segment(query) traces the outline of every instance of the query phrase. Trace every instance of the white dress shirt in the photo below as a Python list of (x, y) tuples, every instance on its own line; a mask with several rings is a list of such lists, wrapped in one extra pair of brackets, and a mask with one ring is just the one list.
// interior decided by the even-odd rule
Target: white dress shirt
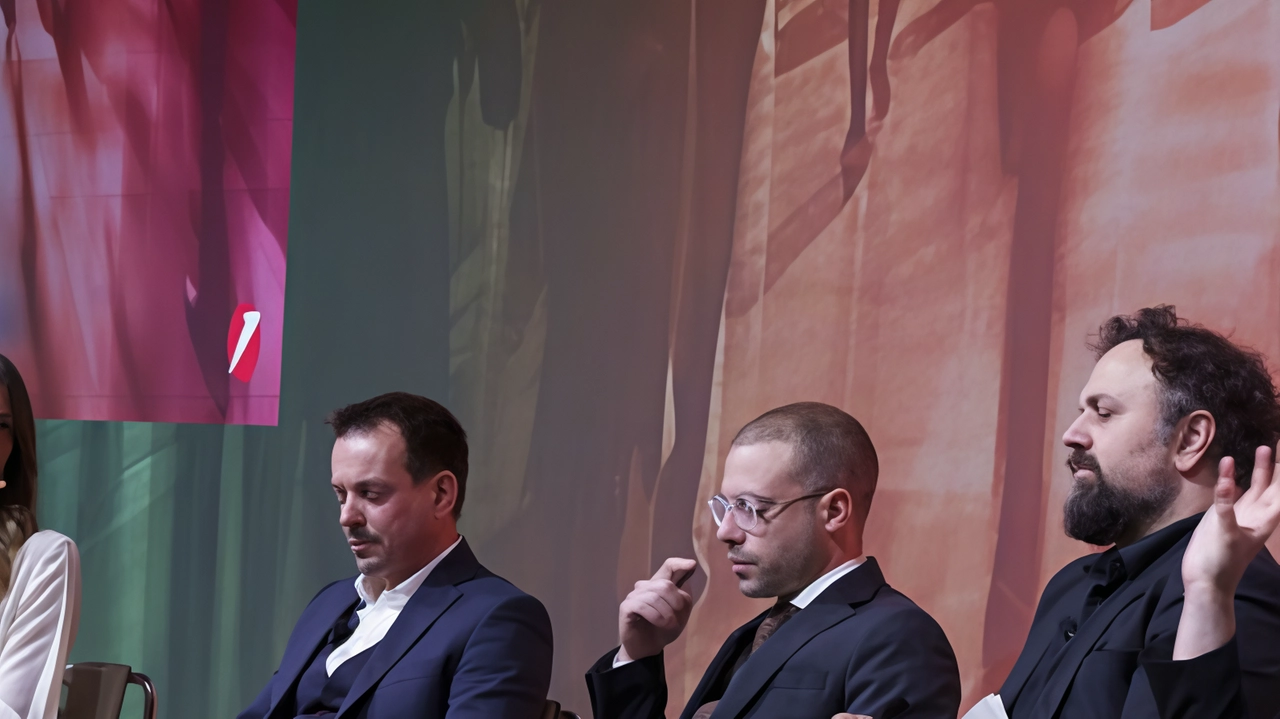
[[(864, 555), (846, 562), (823, 575), (809, 585), (792, 599), (789, 602), (800, 609), (804, 609), (825, 590), (831, 585), (867, 561)], [(615, 655), (612, 667), (616, 668), (627, 664), (633, 660), (622, 661)]]
[(365, 605), (356, 612), (360, 622), (350, 637), (330, 654), (326, 662), (326, 669), (329, 676), (344, 662), (379, 643), (386, 635), (409, 600), (436, 566), (462, 541), (460, 535), (457, 540), (420, 570), (393, 588), (387, 590), (383, 580), (361, 575), (355, 580), (355, 589)]
[(800, 609), (804, 609), (825, 590), (831, 585), (867, 561), (865, 554), (842, 564), (820, 577), (793, 598), (789, 602)]
[(70, 539), (58, 533), (46, 530), (35, 533), (25, 541), (16, 556), (7, 593), (0, 597), (0, 719), (56, 719), (67, 657), (77, 632), (80, 606), (80, 565), (77, 547)]

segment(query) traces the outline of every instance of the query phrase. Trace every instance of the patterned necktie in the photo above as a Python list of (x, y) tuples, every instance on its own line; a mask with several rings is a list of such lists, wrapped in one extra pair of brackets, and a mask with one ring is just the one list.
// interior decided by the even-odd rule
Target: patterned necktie
[[(784, 603), (780, 602), (773, 607), (757, 629), (749, 652), (743, 654), (733, 668), (735, 674), (748, 657), (760, 648), (760, 646), (797, 612), (799, 608), (788, 602)], [(695, 713), (692, 719), (709, 719), (720, 701), (715, 700), (704, 704)]]

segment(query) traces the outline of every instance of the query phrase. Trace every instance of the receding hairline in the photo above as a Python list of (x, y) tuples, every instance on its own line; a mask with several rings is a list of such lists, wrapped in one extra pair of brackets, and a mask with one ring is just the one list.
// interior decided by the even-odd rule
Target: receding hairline
[(377, 418), (370, 422), (363, 422), (343, 426), (340, 433), (338, 427), (332, 425), (335, 435), (335, 440), (340, 440), (349, 437), (365, 437), (375, 433), (380, 430), (388, 430), (407, 443), (404, 428), (389, 418)]
[(826, 483), (853, 489), (857, 485), (867, 485), (871, 492), (878, 481), (879, 461), (874, 445), (864, 426), (850, 414), (837, 407), (819, 402), (799, 402), (769, 410), (742, 427), (732, 441), (731, 448), (773, 442), (785, 444), (791, 448), (790, 468), (801, 483), (809, 483), (810, 478), (804, 475), (811, 466), (826, 464), (812, 453), (820, 450), (819, 445), (835, 441), (849, 452), (842, 466), (835, 468), (834, 474), (823, 478)]

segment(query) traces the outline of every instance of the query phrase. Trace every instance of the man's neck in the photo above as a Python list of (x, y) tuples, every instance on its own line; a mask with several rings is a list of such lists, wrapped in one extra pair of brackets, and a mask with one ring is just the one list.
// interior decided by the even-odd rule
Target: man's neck
[(861, 546), (859, 545), (855, 551), (840, 551), (835, 553), (829, 560), (824, 568), (815, 576), (810, 580), (809, 584), (848, 562), (862, 556)]
[(824, 567), (806, 579), (802, 585), (792, 591), (778, 597), (779, 601), (790, 601), (794, 599), (801, 593), (823, 577), (852, 560), (861, 558), (861, 553), (851, 554), (844, 552), (837, 552), (829, 559)]
[(1213, 503), (1213, 484), (1206, 487), (1198, 483), (1187, 482), (1165, 511), (1149, 522), (1134, 528), (1116, 541), (1115, 546), (1124, 548), (1181, 520), (1206, 511)]
[(415, 563), (415, 568), (407, 569), (385, 577), (371, 577), (374, 581), (366, 584), (366, 590), (370, 592), (375, 600), (380, 596), (383, 591), (396, 588), (433, 562), (459, 539), (460, 535), (455, 530), (450, 538), (434, 544), (435, 551), (423, 561)]

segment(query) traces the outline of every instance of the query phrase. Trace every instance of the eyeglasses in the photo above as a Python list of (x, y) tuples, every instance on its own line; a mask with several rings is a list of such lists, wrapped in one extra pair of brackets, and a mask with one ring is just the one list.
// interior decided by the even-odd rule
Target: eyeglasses
[[(716, 495), (708, 501), (715, 522), (717, 527), (721, 526), (730, 512), (737, 512), (736, 523), (741, 530), (748, 531), (755, 528), (761, 516), (768, 520), (775, 518), (788, 506), (801, 501), (824, 496), (832, 490), (827, 490), (820, 492), (812, 493), (789, 500), (777, 502), (770, 500), (756, 500), (761, 504), (768, 504), (763, 509), (759, 508), (748, 499), (740, 498), (732, 501), (721, 495)], [(773, 513), (772, 517), (764, 515), (775, 509), (779, 510)]]

